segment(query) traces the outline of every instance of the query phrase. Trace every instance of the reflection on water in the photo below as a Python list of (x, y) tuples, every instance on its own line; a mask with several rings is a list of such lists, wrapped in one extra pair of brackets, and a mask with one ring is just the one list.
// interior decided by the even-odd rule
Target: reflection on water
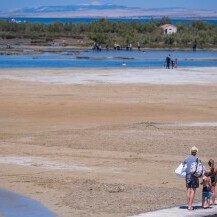
[(50, 211), (48, 209), (38, 202), (26, 197), (21, 195), (4, 189), (0, 189), (0, 213), (4, 215), (2, 216), (9, 217), (55, 217), (56, 215)]
[(118, 51), (111, 50), (107, 51), (93, 51), (89, 50), (89, 51), (79, 53), (71, 51), (72, 52), (53, 53), (49, 53), (30, 55), (0, 55), (0, 68), (13, 68), (20, 67), (18, 68), (39, 67), (163, 67), (164, 65), (165, 58), (169, 53), (174, 58), (178, 58), (178, 66), (186, 67), (187, 66), (199, 67), (202, 66), (217, 66), (217, 51), (195, 51), (197, 52), (180, 50), (174, 51), (168, 50), (158, 51), (160, 50), (152, 51), (136, 51), (138, 50), (128, 51), (124, 50)]

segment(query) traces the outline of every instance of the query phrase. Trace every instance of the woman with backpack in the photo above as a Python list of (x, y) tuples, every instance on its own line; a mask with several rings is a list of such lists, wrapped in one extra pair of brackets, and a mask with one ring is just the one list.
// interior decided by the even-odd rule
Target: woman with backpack
[(193, 146), (190, 150), (191, 154), (184, 160), (183, 164), (185, 164), (187, 165), (186, 174), (186, 182), (187, 194), (187, 198), (188, 210), (192, 210), (194, 209), (192, 204), (193, 204), (194, 199), (197, 187), (198, 189), (199, 187), (199, 178), (192, 173), (191, 170), (192, 164), (193, 164), (198, 161), (198, 158), (196, 156), (198, 152), (198, 148), (195, 146)]

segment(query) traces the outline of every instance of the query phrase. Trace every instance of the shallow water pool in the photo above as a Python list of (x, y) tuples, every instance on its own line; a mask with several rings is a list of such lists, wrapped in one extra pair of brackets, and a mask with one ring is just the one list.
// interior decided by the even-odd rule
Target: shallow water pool
[(210, 51), (206, 50), (193, 52), (194, 51), (187, 51), (179, 50), (175, 51), (167, 50), (161, 51), (157, 50), (143, 51), (139, 51), (135, 50), (131, 51), (122, 50), (118, 51), (111, 50), (107, 51), (95, 51), (89, 50), (82, 52), (78, 53), (73, 51), (69, 52), (55, 53), (48, 53), (29, 55), (0, 55), (0, 68), (29, 68), (52, 67), (117, 67), (164, 67), (165, 58), (169, 53), (174, 58), (178, 58), (178, 66), (184, 67), (188, 67), (217, 66), (217, 51)]
[(5, 217), (51, 217), (55, 217), (56, 215), (41, 204), (38, 202), (22, 195), (3, 189), (0, 188), (0, 213)]

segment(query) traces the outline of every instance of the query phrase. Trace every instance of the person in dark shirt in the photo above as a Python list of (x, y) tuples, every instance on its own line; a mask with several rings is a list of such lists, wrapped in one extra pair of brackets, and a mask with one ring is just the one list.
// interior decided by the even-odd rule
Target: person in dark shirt
[(171, 68), (170, 67), (171, 57), (170, 53), (166, 58), (165, 62), (166, 68), (167, 69)]

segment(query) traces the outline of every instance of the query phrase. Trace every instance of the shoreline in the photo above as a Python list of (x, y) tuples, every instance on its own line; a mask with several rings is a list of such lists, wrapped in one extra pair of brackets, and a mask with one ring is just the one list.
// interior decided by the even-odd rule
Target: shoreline
[[(52, 42), (53, 43), (49, 42), (42, 44), (31, 44), (31, 40), (27, 38), (23, 39), (18, 38), (12, 39), (0, 39), (0, 49), (1, 47), (0, 55), (20, 55), (24, 54), (28, 55), (35, 54), (42, 54), (46, 52), (52, 53), (71, 52), (79, 52), (92, 51), (92, 42), (88, 45), (79, 44), (76, 40), (74, 40), (62, 37), (62, 38), (57, 39)], [(142, 47), (140, 51), (135, 47), (133, 47), (133, 51), (143, 52), (152, 51), (169, 51), (167, 52), (176, 51), (192, 51), (192, 47), (178, 48), (180, 47), (172, 48), (167, 47), (161, 48), (156, 48)], [(209, 47), (206, 48), (198, 48), (196, 49), (198, 50), (194, 52), (207, 51), (217, 51), (217, 48)], [(120, 51), (126, 51), (126, 47), (122, 47)], [(114, 51), (113, 47), (110, 47), (108, 51)], [(65, 45), (62, 43), (66, 43), (68, 41), (72, 44)], [(102, 48), (102, 51), (107, 51), (106, 48)], [(94, 52), (100, 53), (100, 51), (96, 51)]]
[[(75, 52), (87, 52), (92, 51), (92, 47), (72, 46), (54, 46), (49, 44), (45, 45), (23, 45), (25, 44), (16, 45), (12, 43), (10, 43), (10, 40), (4, 40), (6, 41), (1, 41), (0, 48), (1, 48), (0, 55), (22, 55), (26, 54), (27, 55), (38, 54), (42, 54), (47, 52), (50, 53)], [(170, 52), (175, 51), (192, 51), (192, 48), (143, 48), (139, 51), (135, 48), (134, 47), (133, 51), (144, 52), (151, 51), (166, 51)], [(217, 51), (217, 48), (198, 48), (196, 52), (199, 51)], [(7, 48), (7, 44), (10, 44), (11, 48)], [(127, 49), (123, 48), (119, 51), (127, 51), (125, 50)], [(110, 48), (108, 52), (110, 51), (114, 51), (114, 49)], [(104, 47), (102, 51), (107, 51)], [(97, 51), (97, 53), (100, 53), (100, 51)]]

